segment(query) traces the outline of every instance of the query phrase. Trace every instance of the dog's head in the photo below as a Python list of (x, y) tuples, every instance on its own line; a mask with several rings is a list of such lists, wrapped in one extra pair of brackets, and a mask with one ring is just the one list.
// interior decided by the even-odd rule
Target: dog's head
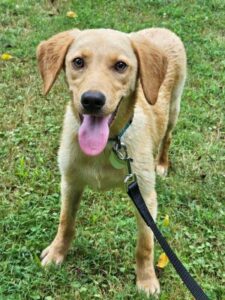
[(78, 137), (81, 148), (87, 155), (97, 155), (102, 152), (106, 145), (108, 140), (111, 128), (115, 127), (115, 123), (124, 125), (121, 119), (126, 121), (132, 113), (134, 105), (134, 93), (137, 86), (137, 82), (140, 77), (141, 83), (146, 100), (151, 104), (155, 103), (157, 99), (159, 89), (165, 76), (167, 63), (166, 59), (159, 49), (142, 36), (126, 34), (118, 31), (107, 29), (98, 29), (94, 30), (73, 30), (61, 33), (54, 36), (48, 40), (39, 44), (37, 51), (37, 55), (39, 67), (44, 83), (44, 93), (47, 95), (61, 70), (64, 66), (69, 87), (73, 94), (73, 109), (80, 123), (80, 127)]

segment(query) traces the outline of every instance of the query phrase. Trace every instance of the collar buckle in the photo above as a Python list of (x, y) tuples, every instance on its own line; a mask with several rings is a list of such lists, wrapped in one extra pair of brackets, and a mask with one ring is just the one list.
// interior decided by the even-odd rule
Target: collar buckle
[(126, 162), (128, 174), (126, 176), (124, 180), (125, 185), (127, 190), (128, 190), (128, 186), (132, 183), (137, 181), (136, 174), (132, 172), (131, 164), (133, 161), (133, 159), (128, 155), (127, 148), (125, 144), (121, 142), (120, 138), (118, 138), (118, 141), (114, 143), (113, 150), (114, 152), (117, 156), (119, 160), (124, 161)]

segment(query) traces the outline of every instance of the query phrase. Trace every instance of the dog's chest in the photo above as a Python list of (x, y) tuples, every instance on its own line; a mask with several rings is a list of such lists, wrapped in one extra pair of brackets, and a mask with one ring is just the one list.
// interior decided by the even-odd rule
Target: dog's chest
[(99, 157), (95, 157), (97, 158), (83, 162), (79, 169), (80, 177), (84, 183), (93, 189), (100, 190), (106, 190), (112, 188), (118, 187), (122, 187), (123, 185), (124, 178), (126, 173), (126, 168), (120, 169), (115, 169), (110, 162), (109, 157), (110, 153), (105, 153)]

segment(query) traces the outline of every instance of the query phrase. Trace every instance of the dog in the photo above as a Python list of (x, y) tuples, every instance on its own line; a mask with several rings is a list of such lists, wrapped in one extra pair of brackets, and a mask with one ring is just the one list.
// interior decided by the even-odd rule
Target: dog
[[(178, 36), (169, 30), (161, 28), (151, 28), (127, 34), (119, 31), (108, 29), (71, 30), (57, 34), (47, 40), (40, 43), (37, 49), (37, 59), (44, 86), (44, 95), (49, 92), (61, 70), (64, 69), (69, 89), (72, 94), (72, 99), (66, 109), (60, 147), (58, 155), (58, 162), (61, 175), (61, 210), (58, 231), (53, 241), (41, 254), (43, 266), (53, 263), (60, 264), (65, 258), (75, 231), (75, 218), (85, 186), (100, 190), (104, 190), (123, 186), (123, 181), (126, 174), (126, 168), (116, 169), (110, 161), (113, 146), (111, 141), (123, 131), (122, 142), (126, 145), (129, 156), (133, 159), (132, 170), (136, 175), (141, 193), (152, 215), (156, 220), (157, 210), (157, 202), (155, 188), (155, 174), (166, 175), (169, 167), (168, 150), (171, 140), (171, 134), (179, 116), (180, 102), (186, 76), (186, 57), (184, 45)], [(153, 236), (151, 231), (145, 224), (140, 215), (136, 212), (138, 235), (136, 251), (136, 280), (137, 288), (143, 291), (148, 295), (160, 292), (160, 285), (155, 273), (153, 262)]]

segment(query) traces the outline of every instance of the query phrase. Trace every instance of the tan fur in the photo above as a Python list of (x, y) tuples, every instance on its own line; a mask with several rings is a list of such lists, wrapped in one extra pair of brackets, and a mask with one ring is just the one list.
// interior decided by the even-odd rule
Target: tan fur
[(133, 42), (133, 46), (135, 50), (138, 60), (140, 71), (140, 77), (143, 90), (146, 100), (151, 104), (155, 104), (158, 94), (159, 89), (164, 79), (166, 73), (167, 67), (167, 61), (166, 57), (160, 49), (156, 47), (148, 40), (144, 38), (137, 35)]
[(41, 42), (37, 49), (38, 64), (41, 75), (44, 82), (44, 94), (48, 93), (57, 77), (63, 65), (65, 56), (69, 46), (74, 40), (73, 36), (70, 33), (70, 31), (66, 32), (60, 33), (54, 36), (46, 42), (46, 41)]
[[(116, 116), (110, 128), (110, 136), (114, 137), (133, 116), (132, 123), (123, 136), (123, 141), (127, 147), (129, 155), (133, 158), (132, 169), (136, 175), (142, 195), (154, 218), (157, 214), (157, 204), (155, 188), (155, 153), (158, 152), (156, 169), (162, 175), (166, 175), (168, 167), (168, 150), (171, 139), (171, 132), (176, 123), (179, 112), (181, 96), (186, 76), (186, 59), (184, 47), (179, 38), (169, 30), (155, 28), (129, 34), (107, 29), (87, 30), (82, 31), (74, 30), (59, 34), (40, 44), (37, 53), (39, 67), (44, 83), (45, 94), (50, 90), (62, 67), (65, 66), (66, 77), (73, 96), (71, 103), (67, 106), (58, 158), (59, 166), (62, 177), (61, 182), (61, 199), (62, 203), (59, 227), (55, 239), (42, 253), (42, 264), (46, 265), (52, 262), (59, 264), (63, 261), (68, 251), (74, 232), (75, 218), (83, 190), (87, 185), (94, 189), (105, 190), (123, 185), (123, 179), (126, 174), (126, 169), (118, 170), (114, 169), (109, 162), (112, 144), (108, 143), (104, 151), (96, 157), (88, 157), (81, 151), (77, 138), (80, 121), (79, 114), (82, 114), (81, 96), (85, 91), (94, 90), (102, 92), (106, 97), (106, 102), (103, 108), (103, 115), (109, 115), (119, 106)], [(146, 226), (137, 212), (138, 236), (136, 255), (136, 272), (138, 289), (143, 290), (149, 295), (160, 292), (159, 283), (155, 274), (153, 262), (153, 238), (151, 230)], [(75, 70), (72, 65), (74, 57), (84, 57), (87, 66), (81, 71)], [(126, 62), (128, 66), (127, 70), (122, 74), (116, 73), (112, 66), (119, 60)]]

